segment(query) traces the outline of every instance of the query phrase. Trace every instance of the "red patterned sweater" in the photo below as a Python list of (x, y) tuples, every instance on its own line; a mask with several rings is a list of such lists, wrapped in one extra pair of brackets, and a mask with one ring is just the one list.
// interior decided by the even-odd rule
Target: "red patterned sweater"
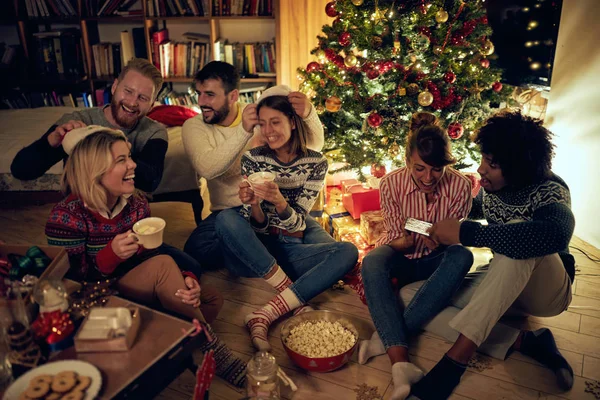
[[(46, 225), (45, 231), (49, 245), (64, 246), (68, 254), (71, 267), (66, 277), (79, 281), (91, 281), (98, 280), (108, 277), (120, 277), (144, 260), (143, 257), (134, 256), (127, 260), (120, 259), (112, 250), (111, 241), (118, 234), (124, 233), (131, 229), (136, 222), (150, 216), (150, 209), (146, 200), (135, 196), (130, 197), (125, 206), (118, 215), (111, 219), (106, 218), (99, 214), (87, 208), (81, 200), (72, 194), (54, 206)], [(197, 279), (193, 273), (187, 271), (182, 274)]]

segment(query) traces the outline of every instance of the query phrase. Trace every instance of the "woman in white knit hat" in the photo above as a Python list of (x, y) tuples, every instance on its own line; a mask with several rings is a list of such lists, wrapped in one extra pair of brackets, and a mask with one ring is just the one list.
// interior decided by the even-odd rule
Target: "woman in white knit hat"
[(353, 244), (345, 242), (306, 243), (304, 238), (305, 220), (323, 186), (327, 170), (327, 160), (321, 153), (306, 148), (306, 127), (300, 117), (295, 113), (288, 97), (290, 88), (278, 86), (264, 92), (256, 106), (256, 113), (244, 112), (243, 123), (248, 126), (259, 125), (264, 145), (252, 149), (244, 154), (241, 161), (241, 172), (244, 177), (259, 172), (270, 172), (275, 180), (250, 184), (244, 180), (239, 186), (239, 197), (244, 205), (239, 213), (233, 209), (222, 211), (217, 217), (216, 228), (225, 250), (226, 267), (239, 276), (262, 278), (280, 293), (262, 308), (246, 316), (245, 323), (250, 331), (253, 344), (260, 350), (270, 350), (267, 335), (270, 324), (284, 314), (295, 309), (296, 313), (310, 309), (305, 303), (331, 286), (353, 268), (357, 261), (358, 251)]

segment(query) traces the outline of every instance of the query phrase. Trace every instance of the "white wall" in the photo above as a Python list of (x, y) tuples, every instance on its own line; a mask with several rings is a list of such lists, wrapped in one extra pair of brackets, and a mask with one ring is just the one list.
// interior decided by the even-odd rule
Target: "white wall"
[(556, 136), (554, 140), (557, 146), (553, 170), (566, 181), (571, 190), (572, 206), (576, 220), (575, 235), (600, 249), (600, 70), (600, 46), (598, 42), (600, 35), (600, 3), (596, 0), (563, 0), (562, 11), (548, 107), (545, 124)]

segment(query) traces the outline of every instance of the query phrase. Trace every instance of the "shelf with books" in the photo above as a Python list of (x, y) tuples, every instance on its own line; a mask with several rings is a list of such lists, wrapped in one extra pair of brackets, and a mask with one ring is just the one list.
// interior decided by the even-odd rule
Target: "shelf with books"
[(273, 20), (276, 18), (273, 16), (214, 16), (210, 19), (217, 21), (224, 20)]
[(104, 23), (125, 23), (123, 24), (132, 23), (143, 23), (145, 17), (141, 16), (103, 16), (99, 17), (85, 17), (84, 20), (89, 21), (96, 21)]
[(182, 24), (198, 22), (208, 22), (212, 19), (210, 17), (196, 16), (160, 16), (158, 17), (146, 17), (146, 20), (153, 21), (167, 21), (177, 23), (182, 23)]
[[(276, 83), (276, 77), (260, 77), (258, 78), (241, 78), (240, 81), (242, 83)], [(191, 83), (194, 77), (169, 77), (164, 79), (165, 82), (178, 83)]]

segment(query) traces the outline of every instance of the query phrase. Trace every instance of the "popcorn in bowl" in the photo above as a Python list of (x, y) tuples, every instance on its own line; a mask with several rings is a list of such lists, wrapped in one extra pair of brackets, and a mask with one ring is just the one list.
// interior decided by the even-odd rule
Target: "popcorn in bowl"
[(305, 370), (316, 372), (328, 372), (340, 368), (348, 362), (358, 346), (358, 332), (346, 315), (332, 311), (321, 310), (306, 312), (289, 318), (283, 325), (281, 329), (281, 338), (284, 349), (292, 361)]
[(320, 321), (305, 321), (291, 329), (290, 333), (285, 342), (289, 348), (304, 356), (314, 358), (332, 357), (343, 353), (351, 349), (356, 342), (356, 336), (338, 322)]

